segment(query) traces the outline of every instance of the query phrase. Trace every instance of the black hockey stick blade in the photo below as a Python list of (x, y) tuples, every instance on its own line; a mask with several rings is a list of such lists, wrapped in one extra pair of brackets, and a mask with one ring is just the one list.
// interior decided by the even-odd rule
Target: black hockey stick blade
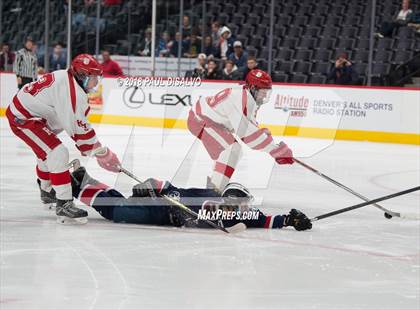
[(318, 220), (337, 215), (346, 212), (363, 207), (369, 205), (375, 204), (375, 203), (383, 201), (400, 196), (416, 191), (420, 190), (420, 186), (419, 186), (412, 188), (392, 194), (385, 196), (380, 197), (369, 201), (351, 206), (341, 209), (324, 214), (318, 216), (311, 219), (311, 222), (318, 221)]

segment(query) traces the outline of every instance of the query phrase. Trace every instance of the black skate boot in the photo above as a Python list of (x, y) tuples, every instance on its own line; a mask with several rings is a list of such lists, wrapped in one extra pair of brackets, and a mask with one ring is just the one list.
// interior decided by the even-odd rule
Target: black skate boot
[(71, 174), (72, 180), (72, 187), (76, 186), (80, 188), (81, 189), (85, 187), (87, 183), (88, 184), (94, 185), (100, 183), (99, 181), (90, 176), (87, 172), (85, 167), (81, 166), (80, 167), (80, 162), (77, 160), (75, 160), (71, 162), (71, 164), (74, 170)]
[(38, 178), (37, 180), (37, 183), (40, 190), (40, 196), (41, 200), (44, 205), (46, 209), (50, 210), (54, 209), (55, 205), (57, 201), (55, 190), (53, 189), (49, 192), (46, 191), (41, 188), (41, 182)]
[(72, 223), (84, 224), (87, 223), (87, 218), (88, 214), (87, 211), (81, 209), (76, 207), (73, 202), (72, 200), (63, 200), (57, 199), (56, 209), (57, 221), (57, 222), (61, 224)]

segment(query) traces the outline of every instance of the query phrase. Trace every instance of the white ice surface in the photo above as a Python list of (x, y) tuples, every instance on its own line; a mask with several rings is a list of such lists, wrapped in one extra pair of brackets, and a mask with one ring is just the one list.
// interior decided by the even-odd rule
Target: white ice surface
[[(89, 209), (89, 224), (82, 226), (65, 226), (56, 224), (54, 212), (44, 210), (39, 201), (34, 171), (35, 161), (30, 149), (12, 135), (5, 122), (1, 117), (0, 158), (0, 200), (1, 249), (0, 258), (0, 309), (297, 309), (420, 309), (420, 222), (397, 219), (387, 220), (380, 211), (371, 206), (316, 222), (310, 232), (298, 232), (291, 229), (273, 230), (253, 229), (237, 235), (225, 235), (216, 231), (119, 224), (108, 222)], [(186, 131), (103, 125), (97, 130), (101, 140), (124, 158), (124, 165), (142, 178), (151, 176), (173, 180), (176, 185), (203, 186), (212, 164), (200, 144), (193, 145), (193, 139)], [(420, 147), (404, 145), (346, 142), (339, 141), (303, 160), (365, 195), (373, 198), (418, 185), (420, 181)], [(285, 213), (291, 208), (299, 208), (311, 217), (360, 202), (360, 200), (299, 166), (275, 166), (267, 155), (247, 150), (234, 178), (246, 185), (263, 201), (262, 209), (270, 214)], [(128, 178), (103, 171), (91, 160), (83, 158), (83, 162), (93, 176), (129, 194), (132, 183)], [(418, 192), (382, 203), (395, 211), (420, 213), (420, 197)], [(297, 151), (320, 145), (325, 148), (325, 142), (310, 139), (286, 138), (287, 142)], [(62, 137), (69, 147), (73, 158), (79, 156), (70, 139)]]

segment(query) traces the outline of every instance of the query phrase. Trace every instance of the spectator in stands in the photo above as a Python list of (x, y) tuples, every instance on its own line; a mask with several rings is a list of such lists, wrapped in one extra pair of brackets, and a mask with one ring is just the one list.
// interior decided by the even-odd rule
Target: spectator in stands
[(149, 28), (147, 28), (145, 32), (145, 36), (141, 42), (139, 46), (138, 53), (141, 56), (151, 56), (151, 42), (152, 30)]
[(186, 48), (185, 42), (186, 41), (182, 40), (180, 32), (176, 32), (175, 37), (175, 39), (170, 49), (170, 57), (178, 57), (178, 52), (179, 42), (181, 42), (181, 57), (183, 57), (184, 52), (185, 54)]
[(117, 5), (121, 4), (122, 0), (103, 0), (103, 2), (104, 6), (108, 6)]
[(171, 47), (173, 42), (170, 40), (170, 36), (168, 32), (167, 31), (163, 31), (165, 32), (162, 32), (160, 40), (159, 40), (155, 55), (158, 57), (169, 57)]
[(213, 41), (211, 36), (209, 35), (204, 38), (204, 48), (203, 52), (206, 56), (210, 57), (214, 57), (218, 58), (219, 52), (218, 54), (219, 50), (218, 49), (214, 47)]
[(184, 40), (188, 40), (190, 37), (192, 32), (192, 28), (190, 22), (189, 16), (188, 15), (184, 15), (183, 18), (182, 25), (183, 23), (182, 28), (183, 38)]
[(248, 55), (243, 49), (242, 43), (239, 41), (235, 41), (233, 45), (233, 48), (234, 52), (229, 55), (229, 60), (232, 60), (237, 67), (241, 70), (243, 70), (245, 69), (248, 56)]
[(201, 39), (200, 41), (197, 37), (197, 34), (194, 30), (191, 34), (189, 39), (185, 40), (185, 45), (186, 51), (183, 55), (188, 58), (193, 58), (197, 57), (200, 52), (201, 54)]
[(63, 48), (61, 44), (57, 43), (54, 48), (53, 53), (50, 57), (49, 61), (50, 71), (60, 70), (62, 69), (66, 69), (66, 56), (64, 52), (63, 53)]
[(231, 33), (231, 31), (228, 27), (224, 26), (221, 31), (220, 44), (219, 43), (220, 49), (220, 57), (224, 60), (226, 60), (229, 55), (233, 52), (233, 44), (235, 40)]
[(197, 59), (198, 63), (196, 68), (193, 70), (192, 77), (199, 77), (203, 79), (205, 78), (207, 65), (207, 56), (203, 53), (202, 53), (198, 55)]
[(211, 34), (213, 44), (215, 48), (219, 48), (220, 39), (221, 35), (221, 32), (222, 28), (219, 22), (218, 21), (214, 21), (211, 26), (212, 31)]
[[(88, 32), (94, 34), (96, 27), (96, 17), (90, 17), (85, 14), (88, 10), (88, 8), (95, 4), (95, 0), (86, 0), (82, 1), (72, 1), (72, 26), (75, 32)], [(101, 32), (105, 30), (105, 20), (100, 17), (99, 22), (100, 30)], [(64, 4), (65, 16), (67, 16), (68, 8), (68, 0), (66, 0), (66, 3)]]
[(121, 68), (118, 63), (112, 60), (110, 56), (110, 54), (108, 50), (103, 50), (101, 54), (102, 54), (102, 67), (104, 75), (113, 76), (119, 76), (123, 75), (122, 69)]
[(228, 60), (225, 62), (225, 66), (222, 72), (222, 79), (225, 80), (239, 80), (243, 77), (242, 76), (240, 72), (237, 67), (232, 60)]
[(335, 63), (334, 67), (329, 74), (327, 78), (327, 82), (332, 80), (332, 84), (343, 85), (353, 85), (358, 83), (358, 79), (357, 74), (353, 67), (352, 63), (348, 59), (347, 53), (341, 53)]
[(37, 58), (33, 50), (34, 46), (34, 42), (31, 37), (27, 37), (25, 41), (24, 47), (16, 53), (15, 60), (13, 66), (13, 70), (17, 77), (17, 82), (19, 90), (25, 85), (37, 79), (37, 69), (38, 65), (37, 62)]
[(420, 33), (420, 10), (419, 12), (413, 13), (410, 17), (409, 24), (408, 22), (407, 26), (413, 28), (419, 35)]
[(0, 56), (0, 71), (12, 71), (13, 69), (13, 63), (15, 59), (15, 55), (14, 53), (10, 51), (10, 47), (8, 43), (3, 43), (1, 47)]
[(391, 37), (394, 29), (398, 28), (402, 26), (406, 26), (412, 14), (413, 13), (411, 9), (409, 8), (410, 4), (409, 0), (403, 0), (402, 3), (402, 8), (395, 16), (393, 21), (391, 22), (383, 22), (380, 30), (376, 35), (381, 38), (386, 37)]
[(247, 65), (243, 71), (243, 80), (245, 80), (247, 75), (249, 72), (250, 71), (254, 69), (258, 69), (258, 64), (256, 58), (253, 56), (249, 56), (247, 60)]
[(211, 59), (212, 60), (209, 60), (207, 64), (207, 68), (205, 74), (205, 79), (216, 80), (221, 79), (221, 75), (215, 60)]

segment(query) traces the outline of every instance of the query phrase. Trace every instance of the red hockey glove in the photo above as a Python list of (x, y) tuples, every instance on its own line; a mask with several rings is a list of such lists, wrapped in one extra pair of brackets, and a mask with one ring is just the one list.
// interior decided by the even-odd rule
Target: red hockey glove
[(120, 172), (120, 168), (121, 164), (118, 158), (115, 153), (112, 152), (109, 148), (105, 147), (102, 149), (105, 151), (97, 152), (95, 155), (97, 159), (99, 166), (109, 171), (114, 172)]
[(283, 142), (281, 142), (278, 146), (278, 147), (271, 151), (270, 154), (276, 161), (279, 165), (286, 164), (292, 164), (294, 163), (292, 150)]

